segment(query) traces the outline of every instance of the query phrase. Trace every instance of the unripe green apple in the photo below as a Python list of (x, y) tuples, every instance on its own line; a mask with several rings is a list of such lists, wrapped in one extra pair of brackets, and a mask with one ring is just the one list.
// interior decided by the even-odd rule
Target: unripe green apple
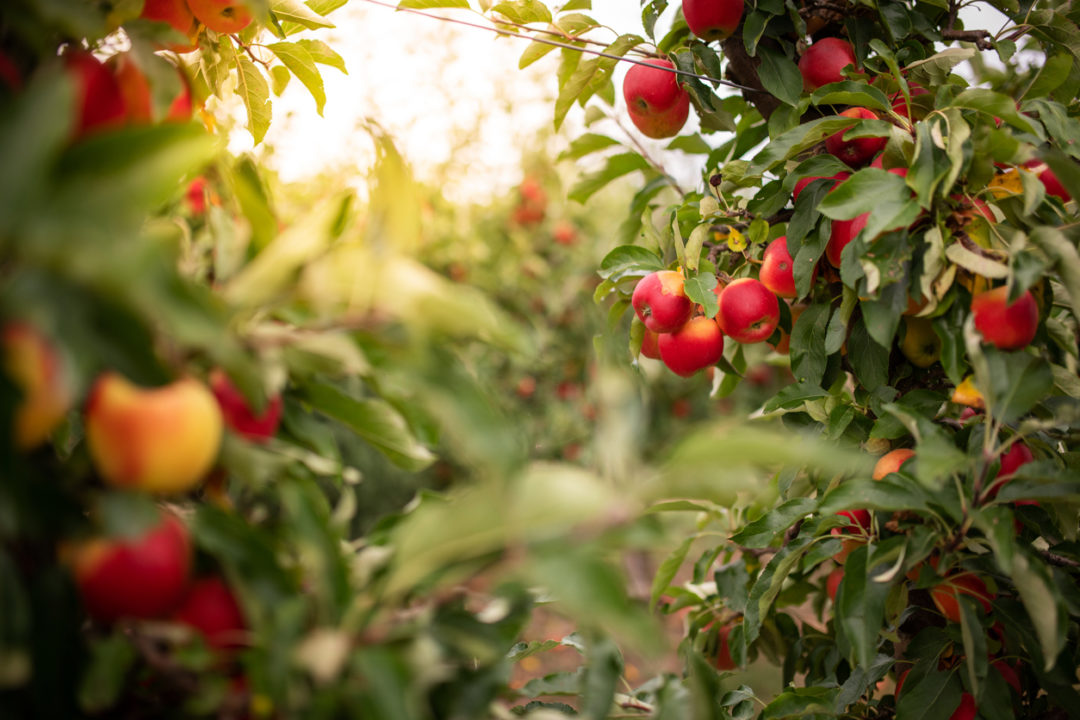
[(678, 271), (662, 270), (650, 274), (639, 281), (632, 294), (632, 304), (636, 313), (648, 329), (658, 333), (669, 333), (678, 329), (688, 321), (693, 311), (693, 305), (685, 293), (684, 278)]
[(744, 0), (683, 0), (682, 11), (688, 27), (693, 34), (706, 41), (723, 40), (730, 36), (736, 29), (743, 14)]
[(926, 318), (907, 316), (904, 321), (905, 333), (900, 345), (901, 352), (914, 365), (921, 368), (928, 368), (940, 359), (942, 348), (942, 341), (934, 330), (932, 322)]
[(1002, 350), (1016, 350), (1027, 346), (1035, 337), (1039, 319), (1038, 306), (1030, 291), (1025, 291), (1013, 304), (1007, 304), (1008, 290), (1006, 285), (973, 295), (971, 303), (971, 310), (974, 317), (974, 325), (985, 341)]
[(716, 317), (719, 324), (724, 333), (736, 341), (745, 344), (763, 342), (769, 338), (779, 323), (779, 302), (776, 295), (759, 281), (752, 278), (740, 278), (725, 286), (718, 299), (719, 310)]
[(99, 537), (75, 543), (64, 551), (73, 570), (77, 586), (88, 614), (98, 622), (109, 623), (122, 618), (159, 618), (171, 611), (183, 597), (188, 584), (191, 562), (191, 546), (187, 528), (173, 513), (162, 512), (159, 522), (140, 536), (129, 539)]
[(653, 59), (644, 64), (633, 64), (627, 72), (623, 82), (623, 94), (631, 120), (637, 129), (648, 137), (656, 139), (672, 137), (678, 134), (689, 116), (689, 94), (679, 85), (677, 75), (671, 71), (675, 66), (667, 59)]
[(698, 316), (690, 320), (677, 330), (671, 333), (666, 333), (658, 335), (658, 346), (661, 359), (668, 368), (682, 377), (688, 377), (705, 368), (715, 364), (722, 357), (724, 344), (722, 333), (714, 319), (703, 316)]
[(221, 442), (223, 426), (222, 415), (215, 397), (203, 384), (192, 378), (184, 378), (164, 387), (148, 389), (137, 387), (118, 374), (107, 373), (99, 377), (91, 391), (85, 410), (85, 428), (90, 455), (98, 472), (106, 483), (115, 487), (137, 489), (149, 492), (174, 494), (186, 492), (198, 485), (215, 460)]
[(59, 352), (50, 340), (30, 324), (12, 322), (5, 326), (0, 336), (4, 373), (17, 385), (22, 397), (15, 410), (14, 425), (14, 440), (16, 447), (26, 450), (37, 446), (44, 442), (68, 412), (73, 402), (73, 389)]

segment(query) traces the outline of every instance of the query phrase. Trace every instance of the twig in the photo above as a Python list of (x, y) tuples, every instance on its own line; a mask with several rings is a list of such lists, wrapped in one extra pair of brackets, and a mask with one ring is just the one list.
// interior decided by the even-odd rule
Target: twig
[(993, 37), (989, 31), (985, 30), (955, 30), (950, 28), (942, 31), (942, 39), (949, 40), (965, 41), (974, 43), (979, 50), (990, 50), (994, 48)]
[(1073, 568), (1073, 569), (1080, 568), (1080, 562), (1064, 556), (1044, 550), (1039, 552), (1045, 560), (1052, 565), (1060, 567)]

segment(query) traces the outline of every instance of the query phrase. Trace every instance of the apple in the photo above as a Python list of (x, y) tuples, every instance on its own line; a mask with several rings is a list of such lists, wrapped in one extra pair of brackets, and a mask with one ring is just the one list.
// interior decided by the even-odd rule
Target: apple
[[(858, 168), (870, 161), (883, 150), (887, 142), (887, 137), (862, 137), (845, 140), (844, 136), (851, 128), (829, 135), (825, 142), (826, 151), (852, 168)], [(872, 111), (866, 108), (858, 107), (853, 107), (840, 112), (839, 116), (851, 118), (875, 120), (879, 117)]]
[(977, 713), (977, 706), (974, 698), (970, 693), (964, 692), (961, 696), (960, 704), (950, 717), (950, 720), (975, 720)]
[(642, 355), (648, 358), (659, 360), (660, 358), (658, 342), (658, 334), (645, 327), (640, 351)]
[(85, 431), (91, 458), (98, 472), (106, 483), (115, 487), (137, 489), (157, 493), (182, 493), (196, 487), (216, 459), (222, 436), (223, 418), (217, 400), (203, 384), (192, 378), (180, 379), (164, 387), (148, 389), (138, 387), (116, 373), (108, 372), (96, 379), (85, 408)]
[(846, 67), (855, 65), (855, 55), (850, 43), (840, 38), (828, 37), (817, 41), (807, 48), (799, 59), (798, 68), (803, 79), (804, 89), (809, 92), (828, 84), (845, 80), (842, 71)]
[(538, 181), (530, 177), (525, 177), (518, 189), (519, 201), (513, 212), (513, 219), (517, 225), (530, 226), (538, 224), (544, 220), (546, 214), (547, 196), (543, 188)]
[(1006, 452), (999, 456), (999, 470), (988, 490), (988, 496), (991, 500), (996, 497), (1002, 488), (1012, 477), (1021, 466), (1034, 461), (1034, 455), (1028, 446), (1021, 441), (1013, 443)]
[(159, 618), (170, 612), (182, 599), (188, 584), (191, 564), (191, 544), (188, 532), (181, 520), (171, 513), (161, 512), (160, 521), (138, 537), (125, 539), (98, 537), (74, 543), (66, 554), (73, 571), (77, 587), (87, 613), (98, 622), (109, 623), (121, 618)]
[(2, 51), (0, 51), (0, 85), (6, 85), (8, 91), (16, 91), (21, 89), (23, 85), (22, 76), (20, 70), (11, 57)]
[(728, 624), (719, 628), (717, 632), (717, 649), (714, 664), (717, 669), (721, 671), (729, 671), (738, 668), (737, 664), (732, 657), (728, 640), (730, 633), (735, 624)]
[(659, 335), (658, 340), (658, 348), (661, 359), (670, 370), (683, 377), (690, 377), (698, 371), (715, 364), (722, 357), (724, 344), (723, 334), (714, 319), (702, 315), (688, 321), (676, 331)]
[[(195, 19), (188, 5), (186, 0), (145, 0), (140, 17), (147, 20), (166, 23), (179, 32), (191, 39), (195, 36)], [(180, 53), (193, 51), (198, 47), (197, 42), (190, 41), (185, 44), (176, 44), (168, 45), (167, 49)]]
[(787, 248), (786, 236), (781, 236), (770, 243), (765, 249), (759, 275), (759, 281), (780, 298), (795, 298), (797, 294), (793, 273), (793, 259)]
[(991, 663), (992, 667), (996, 669), (1003, 679), (1018, 695), (1022, 694), (1022, 688), (1018, 672), (1016, 668), (1005, 660), (999, 658)]
[(69, 53), (64, 56), (65, 67), (75, 87), (75, 104), (77, 111), (74, 134), (77, 139), (100, 131), (117, 128), (123, 125), (127, 116), (125, 99), (118, 82), (109, 68), (90, 53), (80, 50)]
[(833, 220), (831, 224), (830, 236), (826, 246), (825, 254), (827, 260), (832, 266), (837, 268), (841, 267), (843, 249), (854, 240), (865, 227), (869, 218), (869, 213), (864, 213), (851, 220)]
[(982, 395), (974, 384), (974, 376), (968, 376), (962, 380), (960, 384), (955, 387), (950, 399), (951, 402), (973, 408), (977, 410), (985, 410), (985, 401)]
[(518, 381), (515, 390), (517, 395), (521, 398), (526, 400), (532, 397), (535, 392), (537, 385), (535, 378), (531, 376), (525, 376)]
[[(793, 202), (797, 200), (802, 191), (813, 181), (819, 179), (824, 176), (808, 176), (802, 178), (796, 182), (793, 191)], [(850, 173), (843, 171), (831, 176), (826, 179), (832, 179), (836, 181), (831, 187), (834, 188), (845, 180), (850, 177)]]
[(239, 3), (234, 0), (187, 0), (187, 4), (195, 18), (209, 29), (216, 32), (226, 34), (238, 33), (249, 25), (252, 20), (252, 16), (245, 3)]
[(908, 316), (904, 319), (905, 333), (900, 345), (900, 349), (904, 356), (914, 365), (920, 368), (928, 368), (940, 359), (942, 348), (942, 341), (934, 330), (932, 322), (927, 318)]
[(1039, 319), (1038, 306), (1030, 291), (1025, 291), (1013, 304), (1007, 304), (1008, 290), (1005, 285), (973, 295), (971, 302), (971, 309), (974, 319), (974, 325), (985, 341), (1002, 350), (1016, 350), (1027, 346), (1035, 337)]
[(652, 59), (643, 64), (634, 64), (627, 72), (623, 82), (623, 94), (631, 121), (639, 131), (648, 137), (656, 139), (668, 138), (677, 135), (684, 125), (689, 115), (689, 95), (678, 83), (677, 75), (672, 72), (674, 64), (665, 59)]
[(716, 317), (721, 329), (736, 341), (745, 344), (763, 342), (771, 336), (779, 321), (779, 302), (776, 295), (758, 280), (751, 278), (740, 278), (727, 285), (718, 298), (719, 310)]
[(283, 404), (281, 396), (276, 394), (268, 399), (262, 411), (258, 414), (251, 408), (243, 394), (235, 386), (224, 371), (217, 369), (210, 373), (210, 386), (220, 408), (225, 424), (238, 435), (255, 442), (265, 442), (275, 435), (282, 415)]
[(22, 396), (14, 411), (14, 444), (18, 449), (29, 450), (43, 443), (63, 419), (73, 403), (73, 389), (61, 356), (51, 340), (31, 325), (20, 322), (9, 322), (0, 333), (0, 346), (3, 352), (3, 372), (17, 387)]
[(915, 451), (907, 448), (899, 448), (890, 451), (879, 458), (874, 467), (872, 474), (872, 479), (876, 481), (884, 478), (889, 474), (898, 471), (905, 462), (915, 456)]
[(174, 622), (194, 629), (202, 635), (207, 645), (218, 650), (226, 650), (238, 648), (245, 644), (246, 624), (243, 613), (233, 593), (223, 579), (217, 576), (210, 576), (194, 580), (171, 618)]
[(826, 591), (830, 601), (835, 602), (839, 587), (844, 576), (844, 569), (841, 565), (830, 572), (826, 579)]
[[(121, 53), (110, 58), (107, 64), (113, 72), (124, 98), (127, 122), (134, 124), (149, 124), (155, 121), (151, 96), (151, 88), (148, 80), (131, 53)], [(166, 122), (185, 122), (191, 119), (192, 113), (191, 95), (186, 77), (180, 72), (181, 89), (172, 102), (164, 118)]]
[(847, 525), (832, 528), (830, 533), (835, 536), (839, 536), (855, 534), (859, 537), (842, 539), (842, 549), (832, 558), (839, 564), (843, 564), (852, 551), (864, 542), (871, 528), (871, 516), (868, 510), (862, 509), (839, 511), (837, 515), (844, 517), (849, 521)]
[(1027, 168), (1036, 174), (1044, 186), (1047, 194), (1054, 196), (1065, 202), (1071, 201), (1071, 197), (1053, 171), (1049, 168), (1047, 164), (1037, 159), (1033, 159), (1024, 163), (1023, 167)]
[(743, 14), (744, 0), (683, 0), (682, 11), (688, 27), (693, 34), (707, 42), (726, 39), (736, 30)]
[(689, 320), (693, 310), (693, 305), (685, 293), (684, 278), (679, 272), (666, 270), (651, 273), (639, 281), (632, 294), (632, 304), (636, 313), (648, 329), (658, 333), (670, 333), (680, 328)]
[[(907, 102), (901, 92), (898, 92), (891, 97), (891, 105), (893, 112), (908, 120), (909, 122), (923, 119), (926, 113), (925, 111), (919, 108), (915, 108), (914, 116)], [(918, 96), (930, 94), (930, 91), (917, 83), (911, 82), (908, 84), (909, 94), (912, 99)]]
[(560, 220), (555, 226), (552, 232), (554, 240), (558, 244), (566, 246), (570, 246), (576, 243), (577, 239), (577, 230), (573, 224), (564, 220)]
[(960, 623), (961, 613), (959, 603), (959, 595), (966, 595), (975, 599), (987, 614), (991, 609), (990, 601), (994, 598), (983, 581), (973, 572), (968, 571), (949, 575), (940, 583), (931, 589), (931, 597), (936, 607), (949, 622)]

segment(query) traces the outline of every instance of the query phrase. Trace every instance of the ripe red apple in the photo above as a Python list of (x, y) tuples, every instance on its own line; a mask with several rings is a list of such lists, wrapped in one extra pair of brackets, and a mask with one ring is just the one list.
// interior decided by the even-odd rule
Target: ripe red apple
[(118, 82), (108, 67), (91, 54), (82, 50), (68, 53), (64, 59), (67, 71), (75, 87), (75, 94), (77, 113), (74, 134), (77, 139), (89, 134), (122, 126), (126, 120), (127, 111), (124, 97)]
[(17, 448), (25, 450), (31, 449), (43, 443), (64, 418), (74, 401), (74, 392), (60, 355), (53, 342), (33, 326), (19, 322), (11, 322), (3, 327), (0, 337), (3, 372), (19, 389), (21, 398), (14, 412), (14, 443)]
[(1007, 304), (1007, 286), (1003, 286), (975, 294), (972, 299), (971, 306), (975, 326), (985, 341), (1002, 350), (1016, 350), (1027, 346), (1035, 337), (1039, 319), (1038, 306), (1030, 291), (1025, 291), (1013, 304)]
[(973, 572), (961, 572), (947, 576), (941, 583), (931, 588), (931, 597), (936, 607), (949, 622), (959, 623), (961, 616), (958, 596), (962, 594), (974, 598), (982, 607), (985, 612), (990, 612), (991, 608), (990, 601), (994, 598), (983, 581)]
[[(828, 152), (853, 168), (858, 168), (870, 161), (877, 154), (883, 150), (887, 142), (887, 137), (863, 137), (844, 140), (843, 136), (850, 128), (834, 134), (826, 138), (825, 145)], [(840, 116), (858, 119), (878, 119), (877, 115), (871, 110), (860, 107), (853, 107), (840, 112)]]
[(872, 480), (881, 480), (889, 474), (898, 471), (905, 462), (915, 456), (915, 452), (907, 448), (901, 448), (892, 450), (879, 458), (875, 465), (872, 475)]
[(825, 251), (826, 259), (833, 267), (840, 268), (842, 260), (841, 254), (844, 248), (854, 240), (865, 227), (869, 218), (869, 213), (864, 213), (851, 220), (833, 220), (831, 224), (830, 236)]
[[(802, 191), (813, 181), (821, 178), (823, 176), (808, 176), (797, 181), (793, 189), (793, 202), (797, 200)], [(826, 178), (836, 180), (831, 187), (834, 188), (845, 180), (850, 177), (850, 173), (842, 171), (834, 175)]]
[[(194, 36), (195, 19), (185, 0), (145, 0), (140, 17), (148, 20), (166, 23), (179, 32), (190, 38)], [(189, 52), (197, 48), (197, 42), (191, 42), (184, 44), (177, 44), (169, 45), (167, 49), (180, 53)]]
[(738, 26), (743, 13), (744, 5), (743, 0), (683, 0), (682, 11), (688, 27), (693, 34), (706, 41), (723, 40), (732, 34)]
[(71, 547), (69, 557), (78, 589), (88, 614), (98, 622), (109, 623), (124, 617), (141, 618), (159, 618), (172, 610), (181, 600), (187, 587), (191, 562), (191, 546), (187, 529), (177, 517), (170, 513), (162, 513), (160, 522), (138, 537), (129, 539), (99, 537), (77, 543)]
[(577, 239), (577, 231), (575, 226), (571, 223), (565, 220), (560, 220), (555, 226), (552, 231), (553, 237), (556, 243), (565, 246), (570, 246), (576, 243)]
[[(914, 117), (902, 93), (898, 92), (892, 96), (892, 110), (899, 115), (911, 121), (919, 120), (923, 119), (925, 112), (917, 108)], [(915, 82), (908, 83), (909, 94), (912, 99), (918, 96), (930, 94), (930, 91)]]
[(786, 236), (781, 236), (769, 244), (763, 254), (763, 259), (759, 274), (759, 281), (780, 298), (795, 298), (797, 294), (793, 272), (793, 259), (787, 248)]
[(960, 704), (950, 717), (950, 720), (974, 720), (977, 714), (977, 709), (974, 697), (970, 693), (964, 692), (961, 697)]
[(671, 71), (675, 66), (666, 59), (647, 60), (647, 65), (635, 64), (628, 70), (623, 83), (623, 94), (631, 120), (638, 130), (648, 137), (657, 139), (672, 137), (678, 134), (689, 116), (689, 95), (678, 83), (678, 76)]
[(864, 542), (871, 529), (871, 516), (868, 510), (862, 509), (839, 511), (837, 515), (844, 517), (850, 522), (846, 525), (832, 528), (830, 534), (835, 536), (856, 535), (857, 537), (842, 540), (842, 549), (832, 558), (839, 564), (843, 564), (851, 552)]
[(283, 405), (281, 395), (275, 395), (267, 399), (266, 404), (261, 413), (256, 414), (249, 405), (245, 397), (235, 386), (224, 371), (217, 369), (210, 374), (210, 386), (220, 408), (226, 425), (237, 434), (255, 442), (265, 442), (275, 435), (282, 415)]
[(752, 278), (740, 278), (727, 285), (719, 296), (719, 310), (716, 317), (721, 329), (736, 341), (745, 344), (763, 342), (773, 333), (779, 322), (779, 302), (775, 294), (759, 281)]
[(705, 368), (715, 364), (722, 357), (724, 344), (722, 332), (714, 319), (703, 316), (698, 316), (688, 321), (676, 331), (659, 335), (658, 346), (661, 359), (668, 368), (682, 377), (688, 377)]
[(855, 55), (850, 43), (840, 38), (828, 37), (817, 41), (810, 46), (799, 59), (798, 67), (803, 79), (804, 89), (810, 92), (830, 83), (839, 82), (845, 79), (841, 71), (846, 67), (855, 65)]
[(996, 497), (1002, 488), (1012, 477), (1021, 466), (1035, 460), (1034, 455), (1028, 446), (1021, 441), (1012, 444), (1007, 451), (999, 456), (999, 470), (988, 490), (988, 496), (991, 500)]
[[(110, 58), (107, 64), (113, 72), (124, 98), (127, 121), (133, 124), (149, 124), (155, 121), (151, 96), (151, 89), (148, 79), (131, 53), (121, 53)], [(168, 122), (185, 122), (191, 119), (192, 111), (191, 95), (186, 77), (180, 72), (181, 89), (172, 102), (163, 119)]]
[(243, 613), (233, 593), (221, 577), (212, 576), (198, 579), (193, 582), (172, 616), (173, 621), (197, 630), (203, 637), (210, 647), (220, 650), (234, 649), (245, 645), (246, 624)]
[(844, 575), (844, 567), (837, 567), (826, 577), (826, 591), (830, 601), (835, 602), (839, 587)]
[(1022, 688), (1019, 676), (1016, 668), (1005, 660), (999, 658), (990, 664), (998, 671), (1002, 678), (1018, 695), (1022, 693)]
[(679, 272), (667, 270), (655, 272), (641, 279), (636, 286), (632, 295), (632, 304), (638, 316), (647, 328), (657, 333), (669, 333), (679, 329), (689, 320), (693, 310), (693, 305), (685, 293), (683, 276)]
[(660, 359), (658, 343), (658, 334), (645, 327), (640, 351), (643, 356), (653, 359)]
[(232, 0), (187, 0), (188, 6), (195, 17), (210, 30), (225, 34), (237, 33), (244, 29), (252, 20), (252, 16), (246, 5)]
[(1036, 174), (1044, 186), (1047, 194), (1057, 197), (1064, 202), (1068, 202), (1072, 198), (1069, 194), (1055, 174), (1046, 163), (1036, 159), (1023, 163), (1023, 167), (1027, 168)]
[(23, 85), (22, 76), (18, 67), (12, 59), (5, 53), (0, 50), (0, 85), (6, 85), (8, 91), (16, 91), (21, 89)]
[(728, 640), (730, 633), (735, 624), (728, 624), (719, 628), (717, 634), (717, 649), (714, 663), (716, 668), (721, 671), (727, 671), (736, 669), (737, 665), (732, 657)]

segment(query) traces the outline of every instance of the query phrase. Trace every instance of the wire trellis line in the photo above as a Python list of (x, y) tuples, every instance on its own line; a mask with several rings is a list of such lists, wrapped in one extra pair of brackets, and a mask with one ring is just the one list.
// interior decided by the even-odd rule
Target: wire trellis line
[(622, 62), (651, 67), (678, 75), (697, 79), (745, 91), (756, 92), (756, 89), (723, 79), (695, 73), (676, 68), (662, 68), (646, 61), (611, 54), (549, 39), (499, 29), (499, 28), (434, 14), (415, 8), (400, 7), (394, 4), (380, 0), (363, 0), (363, 2), (401, 12), (405, 12), (440, 21), (459, 25), (494, 33), (503, 36), (530, 40), (530, 41)]

